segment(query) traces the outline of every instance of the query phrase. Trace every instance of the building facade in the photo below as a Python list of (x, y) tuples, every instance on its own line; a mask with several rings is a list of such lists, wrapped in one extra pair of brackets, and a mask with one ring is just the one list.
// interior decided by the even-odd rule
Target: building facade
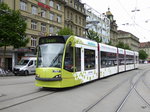
[(65, 14), (64, 18), (65, 22), (65, 27), (70, 28), (73, 32), (75, 35), (79, 36), (84, 37), (85, 28), (86, 24), (86, 16), (85, 11), (84, 4), (81, 3), (80, 0), (65, 0), (66, 4), (65, 2), (64, 10)]
[[(5, 66), (6, 68), (11, 70), (20, 59), (24, 56), (31, 56), (35, 54), (33, 52), (38, 44), (38, 41), (39, 37), (43, 36), (52, 35), (56, 34), (57, 32), (58, 31), (64, 27), (64, 6), (62, 1), (56, 0), (2, 0), (1, 2), (7, 3), (9, 7), (13, 10), (20, 10), (22, 16), (25, 18), (27, 25), (26, 36), (27, 34), (26, 38), (29, 38), (29, 42), (25, 48), (14, 49), (11, 47), (7, 48), (6, 59), (5, 57), (6, 64)], [(3, 48), (0, 48), (0, 67), (2, 64), (2, 56)]]
[(118, 27), (116, 23), (116, 19), (115, 21), (113, 15), (111, 12), (109, 8), (108, 9), (107, 13), (106, 11), (106, 16), (109, 18), (110, 22), (110, 37), (111, 45), (116, 46), (118, 43), (118, 30), (117, 29)]
[(130, 50), (139, 51), (139, 38), (138, 38), (132, 34), (131, 33), (120, 30), (118, 30), (118, 35), (119, 33), (118, 40), (118, 41), (122, 42), (128, 45), (130, 45), (128, 46), (132, 49)]
[(86, 16), (87, 14), (86, 23), (86, 29), (89, 30), (93, 30), (93, 31), (98, 33), (99, 34), (99, 38), (102, 39), (102, 43), (109, 43), (110, 39), (110, 21), (105, 14), (102, 14), (98, 12), (92, 8), (90, 6), (86, 5)]
[[(29, 38), (29, 42), (25, 48), (14, 49), (11, 47), (7, 47), (6, 58), (5, 57), (6, 64), (6, 68), (11, 70), (20, 59), (24, 56), (29, 56), (33, 55), (33, 52), (38, 44), (38, 41), (39, 37), (51, 35), (57, 35), (57, 32), (61, 29), (65, 27), (67, 27), (73, 30), (74, 34), (78, 36), (84, 36), (85, 29), (86, 17), (84, 6), (85, 5), (80, 2), (80, 0), (0, 0), (0, 2), (3, 2), (7, 4), (13, 10), (19, 10), (26, 21), (27, 25), (27, 28), (26, 33), (27, 37), (25, 38)], [(0, 67), (2, 64), (2, 60), (3, 54), (2, 55), (3, 49), (4, 48), (0, 48)]]
[(150, 42), (142, 42), (141, 44), (140, 42), (139, 49), (140, 50), (144, 50), (148, 55), (148, 59), (147, 59), (150, 63)]

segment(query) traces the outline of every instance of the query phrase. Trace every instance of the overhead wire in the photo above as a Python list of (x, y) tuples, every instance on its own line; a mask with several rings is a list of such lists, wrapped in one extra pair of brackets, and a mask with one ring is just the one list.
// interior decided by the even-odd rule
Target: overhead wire
[[(133, 19), (124, 6), (121, 2), (120, 0), (118, 0), (118, 2), (121, 5), (122, 8), (126, 13), (128, 15), (129, 19), (131, 19), (133, 23), (133, 25), (132, 25), (134, 27), (134, 30), (137, 34), (141, 35), (142, 38), (146, 39), (145, 36), (142, 34), (142, 32), (138, 30), (136, 26), (140, 27), (140, 28), (142, 28), (143, 30), (147, 30), (147, 29), (144, 28), (142, 27), (139, 24), (136, 23), (135, 19), (136, 19), (136, 11), (134, 12)], [(138, 0), (136, 0), (136, 2), (135, 2), (135, 9), (134, 10), (137, 10), (137, 4), (138, 4)], [(149, 30), (148, 30), (149, 31)], [(140, 32), (140, 33), (139, 33)]]

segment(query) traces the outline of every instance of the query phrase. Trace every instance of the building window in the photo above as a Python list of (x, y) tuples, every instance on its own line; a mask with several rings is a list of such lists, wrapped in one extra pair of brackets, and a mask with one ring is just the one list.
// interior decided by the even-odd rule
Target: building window
[(76, 14), (75, 18), (75, 22), (78, 23), (78, 16)]
[(71, 6), (73, 1), (71, 0), (70, 0), (70, 4)]
[[(26, 11), (27, 11), (27, 3), (23, 1), (20, 1), (20, 9)], [(3, 0), (0, 1), (1, 2)]]
[(79, 30), (79, 36), (81, 36), (81, 32), (82, 32), (80, 27)]
[(41, 23), (41, 30), (42, 32), (46, 32), (46, 24), (45, 23)]
[(78, 29), (76, 25), (75, 30), (75, 34), (78, 35)]
[(44, 3), (45, 4), (46, 4), (46, 0), (40, 0), (40, 2)]
[(50, 26), (49, 31), (52, 35), (54, 32), (54, 26)]
[(57, 22), (60, 23), (62, 22), (62, 17), (61, 16), (57, 16)]
[(54, 20), (54, 14), (52, 13), (50, 13), (50, 20)]
[(54, 1), (52, 0), (50, 0), (49, 3), (50, 6), (53, 7), (54, 7)]
[(58, 33), (59, 32), (61, 28), (57, 27), (56, 29), (56, 33)]
[(0, 3), (4, 2), (2, 1), (4, 0), (0, 0)]
[(81, 17), (79, 17), (79, 23), (81, 26)]
[(37, 12), (37, 7), (33, 6), (32, 7), (32, 14), (35, 14), (36, 16)]
[(82, 19), (82, 24), (84, 27), (85, 24), (84, 19)]
[(37, 22), (32, 20), (31, 23), (31, 29), (36, 30), (37, 28)]
[(74, 4), (74, 8), (77, 9), (78, 8), (77, 4)]
[(31, 37), (31, 45), (32, 47), (36, 47), (36, 43), (37, 41), (36, 37), (32, 36)]
[(59, 4), (56, 5), (57, 10), (61, 10), (61, 5)]
[(41, 10), (41, 17), (46, 17), (46, 11), (45, 10)]
[(69, 19), (73, 20), (73, 14), (72, 12), (70, 16), (71, 18)]
[(70, 17), (69, 12), (69, 11), (67, 11), (67, 19), (69, 19), (69, 15)]

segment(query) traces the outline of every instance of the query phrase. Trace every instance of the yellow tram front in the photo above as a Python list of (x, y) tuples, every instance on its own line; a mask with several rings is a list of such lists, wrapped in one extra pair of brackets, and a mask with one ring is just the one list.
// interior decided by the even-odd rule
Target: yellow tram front
[(74, 68), (73, 61), (74, 61), (73, 58), (73, 48), (69, 41), (66, 41), (70, 39), (68, 38), (72, 38), (74, 37), (64, 36), (50, 36), (46, 37), (42, 37), (39, 39), (39, 43), (37, 57), (36, 77), (36, 86), (43, 87), (59, 88), (70, 87), (75, 85), (80, 84), (80, 81), (77, 82), (77, 84), (75, 84), (75, 79), (73, 75)]
[(42, 87), (59, 88), (71, 87), (94, 80), (98, 78), (98, 62), (97, 43), (95, 42), (90, 40), (75, 36), (49, 36), (47, 37), (43, 37), (39, 39), (39, 43), (37, 59), (36, 78), (36, 86)]

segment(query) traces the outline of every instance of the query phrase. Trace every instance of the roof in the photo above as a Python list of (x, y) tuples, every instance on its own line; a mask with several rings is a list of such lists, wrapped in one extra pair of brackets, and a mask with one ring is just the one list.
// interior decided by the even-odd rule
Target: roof
[(120, 30), (118, 30), (118, 34), (120, 35), (119, 38), (122, 37), (122, 36), (127, 38), (128, 37), (133, 39), (139, 42), (139, 38), (132, 34), (132, 33)]
[(131, 33), (121, 30), (119, 30), (117, 31), (121, 34), (131, 34)]
[(142, 48), (150, 48), (150, 42), (144, 42), (140, 43), (139, 47)]

